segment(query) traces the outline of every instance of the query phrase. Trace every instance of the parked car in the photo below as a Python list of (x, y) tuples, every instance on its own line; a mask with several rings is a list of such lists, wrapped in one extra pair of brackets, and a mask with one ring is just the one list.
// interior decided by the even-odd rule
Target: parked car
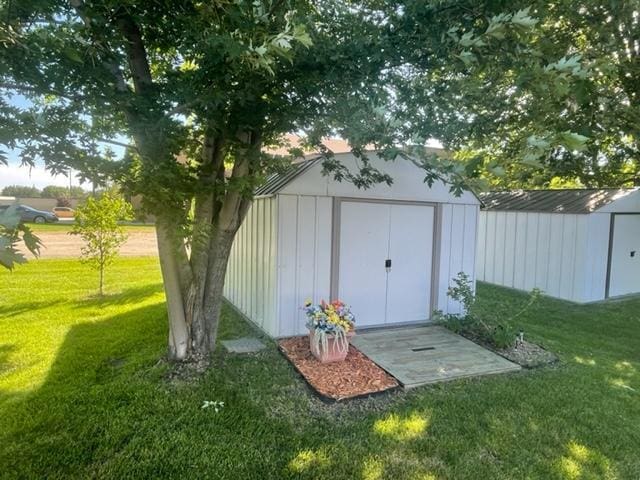
[(59, 218), (71, 218), (75, 217), (75, 212), (72, 208), (66, 207), (54, 207), (53, 210), (54, 215)]
[[(31, 207), (24, 205), (18, 205), (16, 209), (20, 216), (22, 222), (31, 222), (39, 224), (49, 223), (53, 223), (58, 222), (58, 217), (52, 213), (35, 209)], [(5, 210), (10, 207), (7, 205), (3, 205), (5, 206), (0, 206), (0, 212)]]

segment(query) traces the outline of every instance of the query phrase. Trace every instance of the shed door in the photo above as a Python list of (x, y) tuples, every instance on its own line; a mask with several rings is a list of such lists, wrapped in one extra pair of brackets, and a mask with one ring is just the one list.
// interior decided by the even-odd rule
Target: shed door
[(621, 214), (614, 214), (609, 291), (610, 297), (640, 292), (640, 214), (623, 215)]
[(389, 259), (393, 260), (391, 268), (387, 275), (388, 282), (386, 323), (400, 323), (427, 320), (430, 316), (430, 300), (432, 269), (433, 235), (434, 217), (434, 207), (419, 205), (407, 205), (391, 204)]
[(341, 205), (338, 280), (338, 297), (351, 306), (359, 326), (367, 326), (411, 322), (429, 319), (430, 314), (430, 299), (432, 267), (434, 208), (430, 206), (407, 204), (394, 204), (351, 201), (342, 201)]

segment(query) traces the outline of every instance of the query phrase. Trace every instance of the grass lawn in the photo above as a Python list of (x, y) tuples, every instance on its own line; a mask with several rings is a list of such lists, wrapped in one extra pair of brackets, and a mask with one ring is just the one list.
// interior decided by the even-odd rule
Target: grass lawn
[[(520, 320), (529, 338), (544, 344), (562, 358), (559, 366), (498, 376), (458, 381), (331, 407), (316, 400), (273, 346), (254, 356), (236, 356), (217, 351), (213, 367), (200, 382), (176, 384), (165, 381), (168, 365), (158, 361), (164, 351), (167, 328), (157, 259), (122, 259), (107, 273), (108, 296), (102, 300), (93, 297), (96, 274), (74, 260), (39, 260), (0, 275), (0, 478), (193, 478), (260, 479), (264, 478), (397, 479), (588, 479), (640, 479), (640, 299), (582, 306), (547, 299)], [(511, 312), (526, 299), (521, 294), (494, 287), (479, 285), (481, 307), (493, 312)], [(230, 310), (225, 310), (221, 339), (250, 333), (251, 328)], [(226, 402), (219, 413), (200, 407), (206, 399)]]

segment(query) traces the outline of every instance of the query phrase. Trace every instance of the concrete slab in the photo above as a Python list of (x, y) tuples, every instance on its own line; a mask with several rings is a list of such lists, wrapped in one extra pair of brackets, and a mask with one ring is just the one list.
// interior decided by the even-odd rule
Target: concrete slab
[(222, 344), (228, 352), (233, 353), (252, 353), (257, 352), (265, 348), (265, 345), (259, 339), (251, 337), (243, 337), (243, 338), (221, 341)]
[(520, 366), (440, 326), (423, 326), (408, 328), (386, 329), (358, 332), (351, 342), (373, 361), (400, 381), (406, 389), (426, 384), (474, 376), (509, 372), (519, 370)]

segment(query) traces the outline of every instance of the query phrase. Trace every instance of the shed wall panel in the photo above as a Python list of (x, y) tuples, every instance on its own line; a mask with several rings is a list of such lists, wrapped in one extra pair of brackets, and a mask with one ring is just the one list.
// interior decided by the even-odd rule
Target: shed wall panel
[(495, 226), (495, 235), (494, 239), (496, 251), (494, 258), (495, 265), (494, 270), (494, 282), (502, 285), (504, 281), (504, 271), (505, 257), (504, 252), (505, 248), (507, 227), (506, 222), (506, 212), (497, 212)]
[[(487, 230), (487, 221), (479, 221), (479, 216), (477, 213), (477, 233), (476, 248), (476, 252), (475, 256), (477, 260), (476, 263), (476, 270), (478, 278), (484, 278), (485, 276), (486, 257), (480, 252), (486, 252), (485, 246), (486, 242)], [(481, 258), (477, 257), (482, 254)]]
[(479, 231), (486, 231), (486, 237), (477, 253), (477, 264), (483, 264), (483, 275), (478, 274), (478, 280), (527, 291), (538, 288), (551, 296), (574, 301), (584, 302), (603, 298), (606, 266), (606, 251), (608, 228), (603, 220), (592, 220), (597, 214), (586, 215), (576, 214), (558, 214), (520, 211), (516, 212), (480, 211)]
[(587, 227), (587, 241), (585, 261), (586, 261), (586, 270), (584, 278), (584, 301), (594, 301), (604, 299), (605, 295), (606, 280), (608, 253), (610, 222), (610, 214), (606, 213), (595, 213), (588, 216)]
[(331, 267), (332, 229), (332, 198), (319, 196), (279, 195), (278, 227), (279, 231), (278, 256), (278, 309), (279, 326), (276, 336), (289, 336), (305, 333), (306, 318), (301, 308), (306, 300), (318, 301), (329, 300)]
[(277, 239), (274, 233), (273, 224), (276, 220), (273, 214), (276, 198), (261, 198), (255, 200), (250, 208), (242, 225), (238, 231), (232, 247), (227, 269), (224, 291), (225, 298), (256, 324), (269, 334), (275, 335), (276, 314), (273, 299), (275, 295), (276, 262), (274, 258), (276, 251), (275, 246)]
[(453, 279), (461, 272), (467, 274), (475, 285), (475, 270), (476, 240), (478, 207), (473, 205), (441, 204), (440, 208), (441, 226), (439, 234), (440, 250), (438, 265), (437, 303), (436, 308), (446, 313), (461, 313), (463, 309), (461, 304), (447, 297), (447, 289), (453, 285)]
[(485, 277), (482, 278), (488, 282), (495, 283), (495, 263), (496, 251), (495, 247), (496, 227), (496, 223), (497, 215), (492, 215), (485, 216), (486, 232), (486, 236), (484, 244), (485, 248), (483, 251), (486, 258), (484, 264)]
[(516, 259), (517, 261), (516, 252), (517, 222), (517, 216), (515, 212), (505, 212), (505, 227), (504, 256), (503, 279), (503, 284), (512, 285), (514, 284), (514, 274)]
[(563, 215), (553, 215), (549, 217), (549, 236), (548, 251), (547, 274), (547, 282), (545, 290), (549, 296), (560, 297), (560, 287), (562, 278), (562, 259), (567, 246), (563, 245), (563, 233), (564, 225), (568, 222), (571, 217), (566, 217)]
[(519, 289), (524, 289), (527, 276), (527, 257), (526, 255), (528, 238), (528, 225), (526, 216), (515, 212), (515, 232), (514, 239), (513, 262), (513, 282), (510, 286)]

